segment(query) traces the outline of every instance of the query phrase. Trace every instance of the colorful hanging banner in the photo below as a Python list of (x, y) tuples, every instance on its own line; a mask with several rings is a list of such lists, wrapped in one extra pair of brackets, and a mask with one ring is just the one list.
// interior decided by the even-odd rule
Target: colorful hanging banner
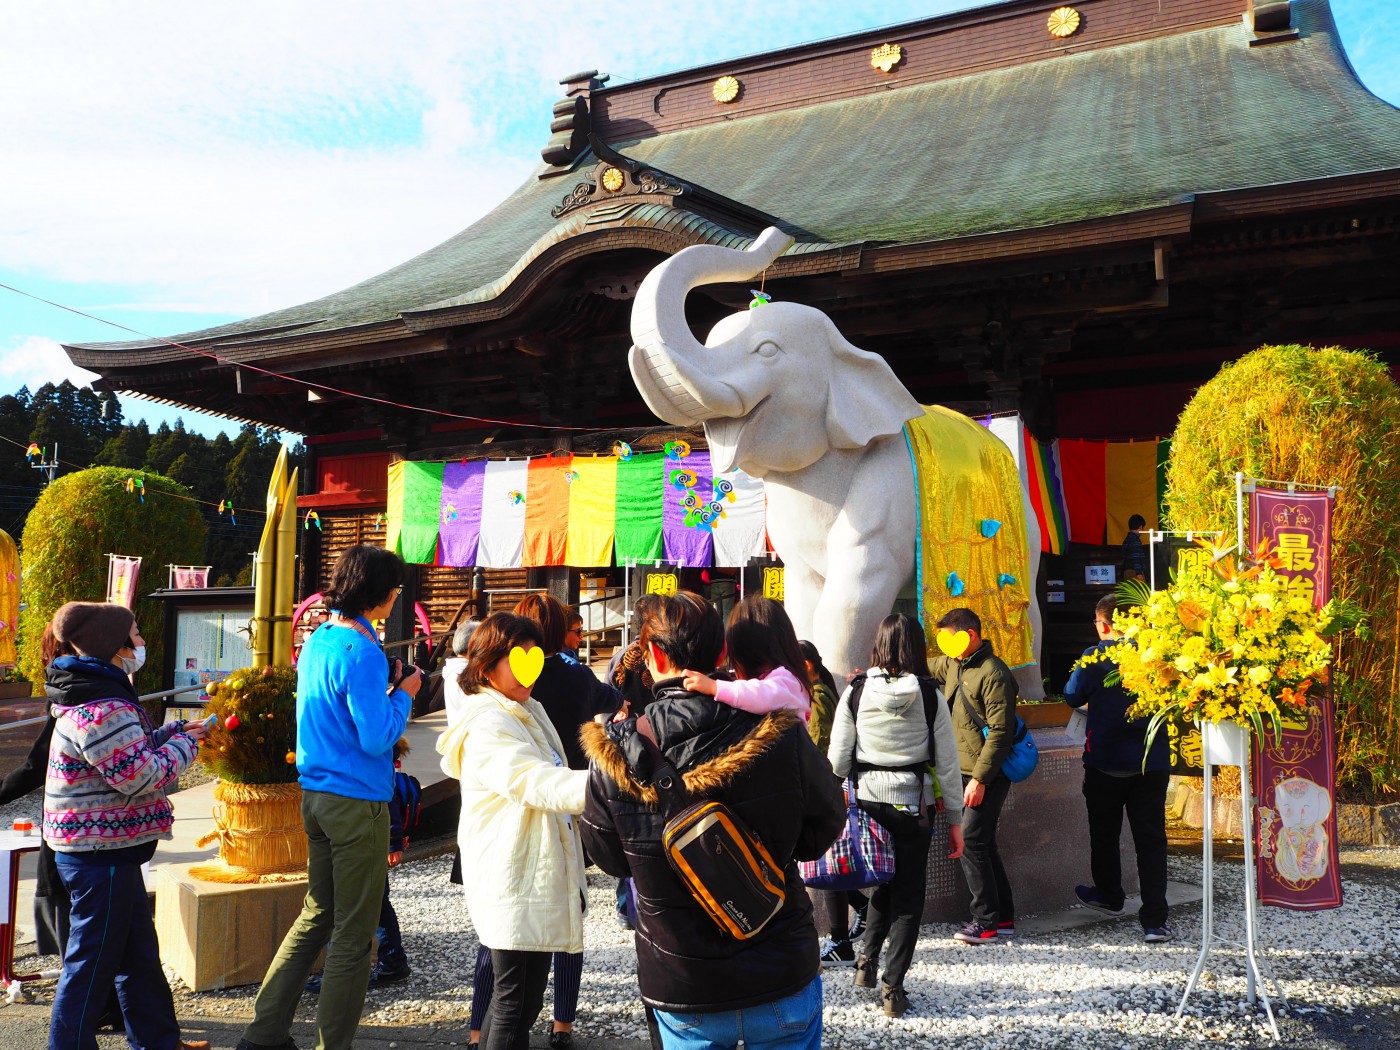
[(567, 539), (571, 483), (576, 473), (572, 468), (572, 455), (533, 458), (529, 461), (525, 516), (523, 566), (547, 566), (564, 564)]
[[(1318, 688), (1311, 696), (1307, 724), (1286, 723), (1280, 742), (1275, 743), (1272, 732), (1253, 742), (1252, 776), (1258, 846), (1256, 863), (1261, 903), (1296, 910), (1319, 910), (1339, 907), (1342, 903), (1336, 819), (1334, 706), (1330, 688)], [(1257, 487), (1249, 496), (1250, 549), (1266, 538), (1284, 564), (1276, 571), (1289, 579), (1289, 591), (1307, 596), (1320, 608), (1330, 597), (1331, 495), (1325, 491), (1292, 492)]]
[(208, 579), (211, 567), (175, 567), (171, 570), (172, 581), (174, 589), (203, 589), (208, 587)]
[(1148, 529), (1157, 529), (1159, 522), (1157, 485), (1158, 441), (1152, 440), (1133, 442), (1107, 442), (1105, 454), (1105, 494), (1107, 542), (1111, 544), (1121, 543), (1127, 534), (1129, 521), (1133, 515), (1142, 515)]
[(683, 567), (710, 567), (713, 556), (713, 532), (697, 527), (696, 521), (705, 504), (705, 497), (713, 492), (709, 450), (689, 450), (683, 458), (667, 457), (665, 463), (664, 506), (662, 520), (664, 560)]
[(518, 568), (522, 565), (528, 479), (528, 460), (488, 461), (484, 471), (478, 565), (488, 568)]
[(664, 506), (666, 457), (660, 453), (634, 454), (618, 461), (615, 503), (615, 559), (621, 565), (659, 561), (664, 553), (662, 515), (656, 511)]
[(441, 497), (441, 519), (439, 536), (438, 563), (445, 566), (468, 567), (476, 565), (482, 518), (483, 487), (486, 461), (450, 463), (445, 464)]
[(612, 564), (615, 532), (619, 460), (613, 457), (590, 457), (574, 456), (572, 468), (575, 476), (569, 486), (569, 500), (565, 564), (577, 567), (604, 567)]

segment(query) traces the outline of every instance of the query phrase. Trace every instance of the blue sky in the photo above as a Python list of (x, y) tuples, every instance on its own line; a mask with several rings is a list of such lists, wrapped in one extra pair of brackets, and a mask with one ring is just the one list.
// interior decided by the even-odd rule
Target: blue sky
[[(0, 281), (152, 334), (172, 335), (306, 301), (377, 273), (455, 234), (521, 182), (537, 162), (561, 76), (592, 67), (611, 73), (616, 82), (975, 6), (959, 0), (888, 0), (880, 6), (786, 0), (672, 5), (652, 23), (629, 5), (580, 5), (553, 0), (526, 0), (506, 8), (476, 0), (450, 5), (408, 5), (379, 0), (130, 5), (94, 0), (10, 6), (4, 18), (7, 58), (0, 66), (0, 122), (7, 160), (0, 168)], [(83, 381), (57, 343), (125, 339), (121, 331), (0, 291), (0, 393), (67, 377)], [(1394, 105), (1400, 102), (1400, 31), (1393, 0), (1332, 0), (1343, 40), (1364, 84)], [(127, 418), (172, 419), (176, 413), (134, 400), (126, 405)], [(234, 425), (185, 413), (186, 423), (208, 433)]]

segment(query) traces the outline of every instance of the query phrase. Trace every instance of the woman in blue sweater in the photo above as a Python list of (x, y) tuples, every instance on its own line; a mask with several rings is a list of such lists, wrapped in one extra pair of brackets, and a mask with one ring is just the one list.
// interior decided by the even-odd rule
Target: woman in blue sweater
[(348, 1050), (356, 1032), (367, 989), (371, 943), (377, 925), (387, 870), (390, 801), (394, 782), (393, 747), (403, 733), (422, 675), (414, 668), (395, 682), (372, 621), (384, 619), (397, 601), (404, 574), (403, 562), (392, 553), (371, 545), (355, 545), (338, 558), (324, 598), (333, 615), (307, 639), (298, 662), (297, 731), (296, 760), (303, 794), (302, 813), (309, 840), (308, 887), (304, 908), (286, 936), (265, 977), (255, 1003), (255, 1014), (237, 1050), (290, 1050), (292, 1017), (317, 954), (328, 944), (317, 1011), (318, 1048)]

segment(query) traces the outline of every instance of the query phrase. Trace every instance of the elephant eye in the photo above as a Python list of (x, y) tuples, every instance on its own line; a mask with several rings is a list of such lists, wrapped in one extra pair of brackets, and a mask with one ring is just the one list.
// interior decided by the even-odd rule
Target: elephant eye
[(770, 340), (764, 340), (756, 347), (754, 352), (759, 356), (763, 358), (768, 359), (775, 357), (780, 351), (778, 345), (774, 342)]

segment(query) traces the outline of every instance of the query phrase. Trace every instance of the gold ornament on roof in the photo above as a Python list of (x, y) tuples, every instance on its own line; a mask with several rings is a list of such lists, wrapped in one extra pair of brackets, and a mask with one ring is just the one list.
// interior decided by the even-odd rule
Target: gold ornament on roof
[(1049, 15), (1047, 23), (1047, 28), (1050, 34), (1059, 38), (1067, 38), (1077, 32), (1081, 24), (1081, 16), (1076, 9), (1067, 6), (1058, 8)]
[(737, 97), (741, 86), (738, 79), (729, 75), (718, 78), (713, 85), (712, 94), (715, 101), (722, 104), (732, 103)]
[(872, 67), (888, 74), (894, 67), (902, 61), (903, 55), (902, 47), (897, 44), (884, 43), (872, 50), (870, 62)]
[(609, 167), (603, 172), (601, 181), (604, 188), (610, 192), (616, 192), (622, 189), (625, 183), (625, 179), (623, 174), (617, 167)]

